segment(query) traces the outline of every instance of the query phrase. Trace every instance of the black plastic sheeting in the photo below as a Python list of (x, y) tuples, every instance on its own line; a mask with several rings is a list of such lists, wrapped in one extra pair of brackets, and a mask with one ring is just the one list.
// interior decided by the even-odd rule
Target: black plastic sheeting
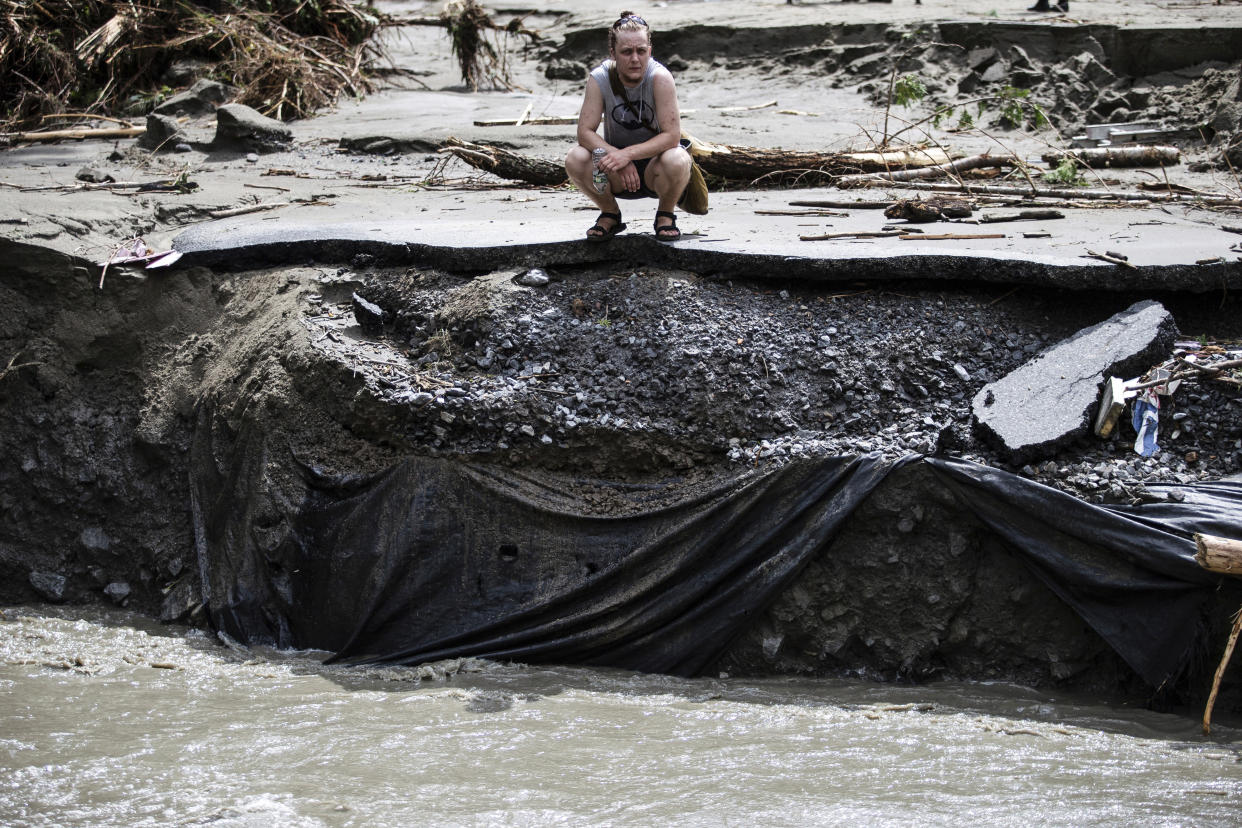
[(337, 661), (411, 664), (464, 656), (531, 662), (595, 665), (692, 676), (706, 670), (817, 555), (825, 554), (842, 524), (894, 468), (924, 462), (960, 504), (1027, 560), (1036, 574), (1077, 612), (1148, 682), (1156, 687), (1181, 670), (1200, 637), (1203, 605), (1221, 579), (1194, 563), (1194, 531), (1242, 539), (1242, 484), (1222, 482), (1181, 488), (1186, 500), (1128, 509), (1099, 507), (1008, 473), (970, 463), (911, 455), (894, 463), (874, 455), (815, 459), (727, 480), (672, 502), (659, 486), (614, 488), (630, 507), (624, 517), (594, 515), (569, 481), (559, 489), (511, 470), (414, 456), (370, 477), (328, 477), (296, 461), (286, 450), (270, 451), (261, 437), (240, 437), (224, 449), (201, 419), (192, 454), (193, 509), (204, 604), (215, 627), (240, 641), (333, 651)]

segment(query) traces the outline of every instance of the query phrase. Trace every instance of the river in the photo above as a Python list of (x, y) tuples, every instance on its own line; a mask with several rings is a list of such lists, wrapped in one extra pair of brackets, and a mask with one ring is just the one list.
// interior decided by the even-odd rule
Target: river
[(608, 670), (526, 666), (459, 660), (414, 668), (325, 668), (321, 654), (248, 648), (118, 610), (39, 606), (5, 608), (0, 623), (0, 826), (115, 826), (704, 825), (1153, 825), (1236, 826), (1242, 823), (1242, 729), (1216, 725), (1212, 739), (1202, 738), (1193, 716), (1164, 714), (1001, 684), (939, 683), (917, 686), (838, 680), (681, 679)]

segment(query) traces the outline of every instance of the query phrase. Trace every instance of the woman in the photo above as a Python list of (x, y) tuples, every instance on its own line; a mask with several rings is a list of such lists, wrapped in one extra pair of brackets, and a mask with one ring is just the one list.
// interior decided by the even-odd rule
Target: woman
[[(679, 145), (681, 129), (675, 83), (669, 71), (652, 57), (650, 28), (644, 19), (626, 11), (609, 28), (609, 58), (590, 73), (577, 126), (578, 146), (572, 149), (565, 160), (568, 176), (602, 211), (587, 233), (588, 241), (605, 242), (625, 228), (616, 198), (658, 198), (654, 229), (657, 240), (668, 242), (681, 238), (673, 210), (690, 180), (691, 156)], [(610, 183), (605, 193), (598, 193), (592, 183), (593, 162), (592, 151), (598, 148), (607, 150), (598, 163)], [(605, 129), (602, 138), (597, 131), (602, 120)]]

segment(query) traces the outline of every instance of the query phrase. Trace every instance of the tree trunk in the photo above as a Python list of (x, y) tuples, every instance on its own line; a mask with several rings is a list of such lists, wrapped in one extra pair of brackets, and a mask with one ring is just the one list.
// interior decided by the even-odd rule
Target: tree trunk
[(474, 167), (506, 179), (523, 181), (540, 186), (558, 186), (568, 179), (563, 165), (539, 159), (525, 157), (493, 146), (474, 144), (449, 137), (440, 152), (449, 152)]
[(849, 153), (831, 153), (710, 144), (683, 133), (691, 142), (690, 153), (705, 173), (727, 179), (751, 181), (767, 175), (779, 174), (791, 176), (810, 173), (817, 173), (834, 176), (865, 171), (879, 171), (945, 163), (949, 158), (939, 149)]

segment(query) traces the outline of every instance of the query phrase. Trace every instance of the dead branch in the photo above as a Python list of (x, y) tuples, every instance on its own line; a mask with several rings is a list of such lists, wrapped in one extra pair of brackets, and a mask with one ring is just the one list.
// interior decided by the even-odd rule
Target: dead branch
[(51, 131), (6, 133), (0, 136), (14, 142), (31, 142), (35, 143), (65, 140), (90, 139), (114, 139), (135, 137), (144, 134), (146, 130), (145, 126), (139, 127), (82, 129), (55, 130)]
[(1135, 265), (1130, 262), (1125, 258), (1105, 253), (1099, 253), (1095, 251), (1088, 250), (1084, 256), (1094, 258), (1131, 269), (1137, 269)]
[(16, 371), (24, 368), (31, 367), (43, 364), (42, 362), (37, 361), (17, 364), (16, 361), (21, 352), (20, 351), (11, 357), (4, 369), (0, 370), (0, 380), (2, 380), (8, 375), (10, 371)]
[(1045, 209), (1036, 209), (1034, 210), (1023, 210), (1016, 214), (985, 216), (978, 218), (977, 222), (981, 224), (1010, 222), (1017, 221), (1062, 219), (1066, 217), (1059, 210)]
[(1011, 155), (991, 155), (986, 153), (934, 166), (924, 167), (917, 169), (843, 176), (837, 179), (834, 183), (838, 188), (847, 188), (855, 186), (868, 185), (875, 181), (907, 181), (937, 178), (974, 169), (1010, 166), (1021, 166), (1020, 160)]
[[(1078, 200), (1109, 200), (1139, 202), (1172, 202), (1199, 203), (1223, 206), (1242, 206), (1242, 199), (1224, 194), (1185, 195), (1177, 194), (1143, 193), (1088, 189), (1032, 188), (1007, 185), (953, 184), (915, 181), (901, 183), (901, 188), (928, 191), (1010, 196), (1038, 197), (1071, 201)], [(880, 180), (862, 182), (861, 186), (890, 186), (893, 182)]]
[[(885, 209), (891, 205), (893, 201), (856, 201), (834, 200), (812, 200), (808, 201), (789, 201), (789, 206), (796, 207), (850, 209)], [(1237, 231), (1242, 234), (1242, 228)]]
[(1004, 233), (985, 234), (943, 234), (903, 233), (897, 237), (901, 240), (967, 240), (990, 239), (1002, 239), (1007, 237)]
[(854, 231), (852, 232), (841, 232), (817, 235), (803, 235), (798, 237), (802, 241), (816, 241), (849, 238), (858, 238), (862, 239), (896, 237), (906, 235), (901, 231)]

